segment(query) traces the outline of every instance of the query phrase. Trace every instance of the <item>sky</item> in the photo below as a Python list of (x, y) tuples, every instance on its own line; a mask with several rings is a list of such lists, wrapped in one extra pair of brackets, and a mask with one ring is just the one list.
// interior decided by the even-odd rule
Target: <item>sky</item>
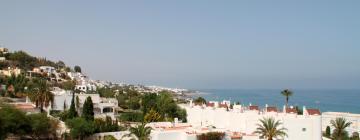
[(55, 61), (60, 60), (71, 66), (80, 65), (85, 73), (94, 79), (140, 84), (197, 89), (227, 89), (274, 89), (291, 88), (314, 89), (360, 89), (360, 1), (356, 0), (341, 1), (327, 0), (306, 0), (300, 1), (278, 0), (269, 1), (251, 0), (240, 1), (236, 0), (223, 1), (207, 0), (149, 1), (133, 0), (117, 1), (113, 0), (103, 1), (74, 1), (70, 0), (56, 1), (33, 1), (1, 0), (0, 5), (0, 44), (12, 50), (24, 50), (35, 56), (41, 56)]

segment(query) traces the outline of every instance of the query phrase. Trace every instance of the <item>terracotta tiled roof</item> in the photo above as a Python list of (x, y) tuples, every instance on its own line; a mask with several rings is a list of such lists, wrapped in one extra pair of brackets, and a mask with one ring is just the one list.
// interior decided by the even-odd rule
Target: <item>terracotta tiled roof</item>
[(16, 103), (18, 104), (13, 104), (15, 108), (16, 108), (23, 111), (28, 112), (37, 112), (40, 110), (36, 108), (36, 107), (29, 103)]
[(227, 108), (229, 106), (226, 104), (219, 104), (219, 107), (222, 108)]
[(268, 107), (266, 108), (267, 112), (277, 112), (277, 108), (275, 107)]
[(35, 107), (31, 104), (25, 103), (23, 104), (14, 104), (15, 106), (15, 108), (20, 109), (25, 109), (23, 110), (30, 109), (35, 109)]
[(259, 107), (257, 106), (249, 106), (249, 110), (259, 110)]
[(210, 107), (214, 107), (215, 105), (215, 103), (207, 103), (207, 105), (205, 106)]
[(321, 113), (319, 109), (307, 109), (308, 114), (311, 115), (321, 115)]
[(296, 114), (297, 112), (298, 111), (294, 108), (286, 108), (286, 113), (288, 113), (292, 114), (292, 113)]

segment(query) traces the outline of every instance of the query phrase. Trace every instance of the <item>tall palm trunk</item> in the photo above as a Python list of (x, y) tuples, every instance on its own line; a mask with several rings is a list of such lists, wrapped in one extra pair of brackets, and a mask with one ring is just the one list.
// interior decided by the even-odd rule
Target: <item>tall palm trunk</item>
[(289, 96), (286, 96), (286, 107), (288, 107)]

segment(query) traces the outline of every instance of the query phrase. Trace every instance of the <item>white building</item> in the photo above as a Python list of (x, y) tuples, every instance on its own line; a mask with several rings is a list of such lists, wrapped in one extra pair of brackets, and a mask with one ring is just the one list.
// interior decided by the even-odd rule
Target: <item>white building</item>
[(0, 53), (1, 53), (5, 54), (9, 52), (10, 51), (6, 48), (2, 47), (0, 47)]
[(331, 126), (330, 122), (331, 120), (335, 120), (337, 118), (344, 118), (347, 120), (345, 121), (351, 122), (350, 128), (349, 126), (346, 130), (347, 131), (348, 131), (350, 136), (355, 132), (360, 132), (360, 114), (356, 114), (340, 112), (326, 112), (322, 113), (322, 130), (325, 131), (327, 126), (330, 126), (331, 130), (335, 129)]
[(285, 108), (281, 111), (274, 107), (266, 107), (262, 110), (257, 106), (249, 106), (245, 107), (240, 105), (234, 105), (233, 109), (229, 109), (225, 102), (220, 103), (216, 102), (211, 102), (206, 105), (198, 106), (200, 105), (193, 105), (191, 101), (190, 104), (181, 106), (186, 109), (188, 115), (187, 119), (189, 124), (190, 124), (194, 127), (206, 127), (213, 126), (218, 129), (222, 129), (226, 132), (230, 132), (230, 134), (242, 134), (243, 139), (247, 137), (254, 138), (254, 131), (256, 130), (259, 120), (267, 117), (271, 117), (282, 122), (283, 123), (283, 127), (287, 129), (288, 137), (284, 138), (286, 140), (322, 140), (321, 121), (321, 114), (319, 110), (315, 109), (309, 109), (303, 108), (304, 115), (297, 115), (295, 108)]
[(81, 73), (77, 72), (68, 72), (67, 75), (72, 79), (70, 80), (75, 80), (77, 84), (76, 83), (75, 89), (79, 90), (83, 92), (91, 91), (95, 91), (97, 90), (97, 86), (95, 81), (91, 80), (85, 75)]
[(21, 74), (21, 69), (8, 67), (8, 69), (0, 70), (0, 75), (2, 75), (9, 76), (9, 77), (13, 75), (17, 76)]
[(96, 91), (97, 89), (96, 85), (89, 83), (86, 84), (84, 83), (80, 84), (79, 84), (75, 86), (75, 89), (77, 89), (83, 92), (92, 91)]
[(40, 72), (45, 73), (49, 74), (48, 75), (52, 74), (57, 73), (55, 68), (50, 66), (40, 66), (39, 68)]
[[(99, 94), (74, 94), (76, 95), (74, 96), (79, 98), (79, 102), (80, 108), (82, 107), (87, 97), (91, 97), (92, 101), (94, 105), (94, 109), (95, 117), (98, 118), (104, 118), (107, 116), (109, 116), (115, 119), (116, 112), (118, 109), (118, 102), (116, 99), (112, 98), (101, 98)], [(56, 89), (58, 90), (53, 90), (52, 92), (54, 95), (54, 102), (51, 109), (54, 110), (63, 111), (65, 107), (65, 109), (69, 109), (69, 108), (71, 104), (72, 97), (72, 93), (71, 91), (67, 91), (60, 89)]]

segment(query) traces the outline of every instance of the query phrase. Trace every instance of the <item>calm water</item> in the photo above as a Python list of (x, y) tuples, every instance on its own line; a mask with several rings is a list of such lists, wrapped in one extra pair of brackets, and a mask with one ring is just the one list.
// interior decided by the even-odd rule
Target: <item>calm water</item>
[[(293, 90), (294, 94), (290, 99), (289, 102), (290, 105), (306, 106), (308, 108), (318, 108), (323, 112), (328, 111), (349, 112), (356, 113), (360, 113), (360, 90)], [(263, 107), (267, 104), (272, 106), (276, 106), (282, 109), (282, 107), (285, 103), (285, 98), (280, 94), (281, 90), (243, 90), (213, 89), (211, 90), (198, 90), (204, 93), (200, 95), (208, 100), (218, 100), (216, 101), (229, 100), (235, 102), (239, 101), (243, 104), (247, 105), (249, 104), (258, 105)]]

